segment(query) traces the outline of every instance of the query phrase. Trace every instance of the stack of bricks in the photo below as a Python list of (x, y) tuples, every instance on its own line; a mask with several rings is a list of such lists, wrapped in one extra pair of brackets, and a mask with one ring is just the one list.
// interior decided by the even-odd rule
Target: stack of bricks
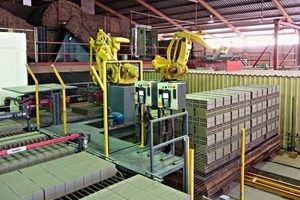
[(0, 175), (3, 174), (24, 168), (52, 160), (73, 154), (75, 153), (75, 148), (68, 145), (64, 143), (58, 143), (56, 144), (48, 145), (46, 146), (28, 150), (13, 154), (11, 154), (4, 156), (0, 157)]
[(85, 152), (82, 152), (61, 158), (15, 171), (0, 176), (0, 185), (1, 199), (21, 199), (32, 200), (36, 199), (45, 200), (56, 199), (71, 193), (112, 177), (116, 175), (116, 170), (115, 165), (107, 161), (98, 158)]
[(33, 131), (35, 132), (30, 132), (22, 134), (14, 135), (13, 136), (0, 138), (0, 150), (9, 149), (34, 143), (43, 141), (48, 140), (48, 136), (37, 131)]
[(158, 182), (141, 175), (135, 175), (135, 176), (117, 183), (101, 190), (97, 192), (83, 198), (83, 200), (113, 200), (111, 199), (125, 200), (129, 199), (131, 200), (150, 199), (161, 200), (168, 199), (185, 200), (189, 200), (190, 196), (187, 194)]
[(19, 133), (23, 132), (23, 126), (22, 124), (10, 119), (5, 120), (1, 121), (0, 122), (0, 136), (2, 137), (6, 135), (12, 134), (12, 133), (16, 134), (14, 133)]
[[(246, 128), (246, 151), (249, 152), (260, 144), (273, 136), (278, 134), (279, 120), (279, 87), (267, 85), (243, 85), (245, 86), (234, 87), (217, 90), (203, 92), (199, 93), (187, 94), (186, 99), (187, 109), (189, 116), (188, 120), (190, 141), (190, 147), (195, 149), (195, 160), (194, 167), (196, 176), (202, 177), (202, 181), (195, 180), (195, 184), (198, 182), (203, 184), (206, 179), (210, 179), (217, 174), (216, 171), (227, 166), (234, 160), (239, 159), (241, 143), (240, 138), (241, 128)], [(175, 133), (182, 136), (182, 121), (176, 119), (175, 124)], [(201, 194), (208, 194), (203, 186)], [(179, 145), (176, 150), (181, 150)]]

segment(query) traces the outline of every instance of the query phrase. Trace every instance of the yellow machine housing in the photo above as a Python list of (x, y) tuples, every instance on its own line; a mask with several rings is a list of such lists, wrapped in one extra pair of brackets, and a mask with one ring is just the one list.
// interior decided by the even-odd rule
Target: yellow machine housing
[[(201, 32), (196, 33), (186, 32), (178, 32), (174, 34), (174, 35), (167, 49), (167, 58), (162, 57), (158, 55), (156, 55), (155, 59), (151, 62), (154, 67), (155, 71), (160, 73), (161, 77), (161, 80), (181, 80), (188, 70), (187, 63), (193, 42), (197, 42), (208, 49), (220, 54), (227, 53), (229, 49), (225, 47), (222, 47), (218, 50), (213, 48), (206, 43), (201, 37)], [(177, 56), (178, 51), (179, 51), (179, 55)], [(173, 50), (173, 56), (171, 56)]]
[[(102, 69), (105, 67), (103, 61), (118, 61), (117, 53), (120, 49), (120, 43), (130, 43), (129, 39), (121, 37), (115, 37), (111, 38), (101, 29), (98, 30), (96, 41), (92, 38), (89, 39), (90, 47), (90, 56), (91, 60), (94, 49), (96, 61), (98, 66), (98, 72), (102, 81), (104, 73), (103, 75)], [(117, 63), (111, 63), (107, 64), (107, 77), (109, 82), (121, 84), (132, 84), (138, 80), (138, 67), (128, 63), (121, 63), (115, 62)], [(94, 83), (97, 84), (97, 81), (92, 72), (91, 75)]]

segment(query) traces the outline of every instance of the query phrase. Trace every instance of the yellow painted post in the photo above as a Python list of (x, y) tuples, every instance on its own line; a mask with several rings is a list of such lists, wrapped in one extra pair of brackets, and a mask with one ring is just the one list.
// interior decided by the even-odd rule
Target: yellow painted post
[[(108, 138), (109, 140), (108, 131), (108, 111), (107, 92), (107, 75), (106, 77), (107, 71), (107, 63), (125, 63), (129, 61), (103, 61), (103, 66), (102, 70), (103, 77), (100, 77), (94, 67), (95, 66), (90, 66), (92, 72), (98, 83), (99, 84), (103, 91), (103, 110), (104, 130), (104, 154), (107, 159), (109, 156), (109, 143)], [(142, 61), (131, 61), (129, 62), (139, 63), (140, 65), (140, 80), (143, 80), (143, 65)], [(142, 134), (144, 134), (143, 131)]]
[(144, 142), (145, 138), (144, 140), (144, 105), (142, 105), (140, 106), (141, 118), (141, 123), (140, 121), (141, 125), (141, 141), (140, 148), (144, 148), (145, 147)]
[[(95, 66), (90, 66), (92, 72), (97, 81), (101, 88), (103, 92), (103, 109), (104, 131), (104, 154), (107, 159), (109, 156), (109, 152), (108, 135), (108, 110), (107, 93), (107, 85), (106, 76), (102, 77), (103, 79), (103, 81), (101, 81), (101, 79), (97, 73), (97, 72), (94, 67)], [(106, 74), (106, 67), (104, 67), (103, 70), (103, 74)], [(104, 66), (106, 66), (106, 63), (104, 63)]]
[(66, 104), (66, 88), (64, 83), (60, 75), (54, 65), (51, 65), (55, 74), (59, 81), (62, 87), (62, 96), (63, 100), (62, 98), (63, 103), (62, 101), (63, 109), (63, 127), (64, 135), (68, 134), (67, 133), (67, 121)]
[(40, 118), (39, 103), (39, 88), (38, 81), (28, 64), (26, 64), (27, 69), (29, 73), (33, 79), (35, 83), (35, 93), (36, 109), (36, 122), (37, 130), (41, 129), (40, 128)]
[[(144, 133), (145, 126), (143, 118), (144, 120), (144, 107), (145, 106), (141, 105), (141, 119), (142, 117), (141, 124), (141, 142), (140, 147), (143, 148), (146, 146), (144, 144), (145, 140), (145, 131)], [(138, 61), (139, 65), (140, 65), (139, 72), (139, 80), (143, 80), (143, 63), (142, 61)]]
[(104, 86), (98, 74), (97, 73), (97, 72), (94, 66), (90, 66), (91, 70), (93, 74), (93, 76), (94, 74), (96, 78), (98, 83), (103, 91), (104, 87)]
[(194, 200), (194, 149), (189, 149), (189, 164), (188, 162), (189, 166), (189, 189), (190, 199), (193, 200)]
[(103, 116), (104, 124), (104, 143), (105, 157), (108, 158), (109, 154), (109, 149), (108, 132), (108, 106), (107, 97), (108, 99), (107, 92), (107, 70), (106, 63), (104, 60), (103, 65), (103, 75), (102, 79), (103, 85), (103, 110), (104, 118)]
[(242, 128), (241, 131), (241, 164), (240, 181), (240, 200), (244, 200), (244, 185), (245, 169), (245, 144), (246, 132), (245, 128)]

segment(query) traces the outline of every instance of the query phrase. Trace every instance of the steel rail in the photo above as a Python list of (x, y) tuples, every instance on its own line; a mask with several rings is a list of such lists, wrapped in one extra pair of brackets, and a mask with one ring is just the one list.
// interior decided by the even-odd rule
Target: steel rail
[(249, 172), (248, 171), (245, 175), (245, 184), (274, 194), (278, 195), (292, 199), (300, 199), (300, 186), (295, 185), (281, 181), (276, 180), (268, 177), (263, 176)]
[(27, 146), (21, 146), (16, 148), (5, 150), (0, 151), (0, 156), (4, 156), (10, 154), (12, 154), (28, 150), (44, 146), (52, 144), (56, 144), (56, 143), (68, 141), (73, 140), (80, 138), (80, 134), (79, 133), (75, 133), (77, 134), (74, 134), (58, 138), (48, 140), (35, 143), (26, 145)]

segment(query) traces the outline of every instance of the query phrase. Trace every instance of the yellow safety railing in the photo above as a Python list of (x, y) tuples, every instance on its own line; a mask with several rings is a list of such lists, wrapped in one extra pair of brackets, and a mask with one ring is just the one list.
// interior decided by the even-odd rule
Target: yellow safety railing
[[(143, 80), (143, 61), (133, 60), (127, 61), (129, 60), (125, 60), (123, 61), (103, 61), (103, 66), (105, 66), (102, 70), (103, 77), (100, 77), (96, 70), (94, 66), (92, 66), (92, 62), (90, 62), (90, 66), (92, 74), (93, 74), (97, 81), (97, 82), (103, 91), (103, 118), (104, 124), (103, 122), (104, 134), (104, 155), (107, 159), (109, 156), (109, 148), (108, 137), (109, 139), (108, 132), (108, 111), (107, 92), (107, 75), (106, 77), (107, 71), (107, 63), (135, 63), (139, 64), (140, 68), (139, 69), (139, 76), (140, 80)], [(140, 146), (144, 146), (144, 125), (142, 121), (141, 136), (142, 140)]]
[(36, 114), (36, 122), (37, 130), (41, 129), (40, 128), (40, 117), (39, 102), (39, 88), (38, 81), (28, 64), (25, 64), (27, 68), (27, 70), (33, 79), (35, 83), (35, 92)]
[(102, 77), (103, 79), (103, 81), (101, 81), (101, 79), (96, 71), (94, 66), (90, 66), (92, 72), (98, 83), (103, 91), (103, 110), (104, 130), (104, 154), (107, 159), (109, 155), (108, 132), (108, 110), (107, 93), (107, 84), (106, 71), (106, 67), (103, 68), (103, 74), (106, 74)]
[(141, 122), (141, 140), (140, 147), (143, 148), (145, 147), (145, 141), (144, 134), (145, 136), (144, 130), (145, 126), (144, 125), (144, 105), (140, 105), (141, 119), (142, 119)]
[(189, 171), (189, 189), (190, 199), (193, 200), (194, 200), (194, 149), (189, 149), (188, 159)]
[(244, 200), (244, 186), (245, 180), (244, 182), (245, 178), (245, 142), (246, 132), (245, 128), (242, 128), (241, 131), (241, 163), (240, 180), (240, 200)]
[(51, 65), (55, 74), (59, 81), (62, 87), (62, 96), (63, 100), (62, 98), (63, 112), (63, 127), (64, 135), (68, 134), (67, 133), (67, 119), (66, 102), (66, 87), (62, 79), (55, 66), (53, 65)]

